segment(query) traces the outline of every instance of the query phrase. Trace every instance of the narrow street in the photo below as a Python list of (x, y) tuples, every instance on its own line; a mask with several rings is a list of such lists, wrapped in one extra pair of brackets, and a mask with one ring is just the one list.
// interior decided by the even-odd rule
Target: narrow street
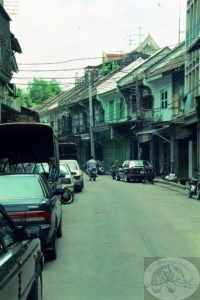
[(63, 207), (63, 236), (58, 242), (58, 257), (56, 261), (45, 263), (45, 268), (43, 276), (44, 286), (44, 300), (133, 300), (144, 300), (144, 257), (186, 257), (195, 258), (200, 256), (200, 202), (194, 199), (188, 199), (186, 193), (180, 193), (155, 184), (128, 183), (113, 181), (110, 176), (99, 176), (96, 182), (91, 182), (85, 176), (85, 187), (82, 193), (75, 193), (75, 203)]

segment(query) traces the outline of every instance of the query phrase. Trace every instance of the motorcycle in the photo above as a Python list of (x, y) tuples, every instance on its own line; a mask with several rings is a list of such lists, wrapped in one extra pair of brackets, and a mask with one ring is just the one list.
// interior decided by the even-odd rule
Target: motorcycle
[(97, 161), (97, 174), (100, 175), (104, 175), (105, 173), (105, 169), (103, 165), (103, 162), (99, 161)]
[(189, 188), (187, 190), (189, 199), (190, 198), (193, 198), (191, 197), (196, 196), (197, 200), (200, 200), (200, 183), (198, 179), (192, 178), (189, 182)]
[(97, 173), (97, 168), (92, 168), (90, 169), (86, 169), (86, 173), (89, 177), (89, 180), (91, 181), (93, 181), (91, 180), (96, 181)]
[(111, 167), (111, 174), (113, 181), (116, 177), (117, 173), (117, 167), (114, 163)]

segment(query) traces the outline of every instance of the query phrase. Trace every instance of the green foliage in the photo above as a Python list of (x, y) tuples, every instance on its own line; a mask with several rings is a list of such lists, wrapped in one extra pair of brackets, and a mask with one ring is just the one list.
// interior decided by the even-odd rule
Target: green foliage
[(17, 95), (21, 106), (24, 106), (30, 108), (34, 106), (34, 105), (31, 98), (30, 97), (28, 92), (21, 90), (23, 89), (18, 88), (17, 91)]
[(103, 63), (101, 68), (100, 70), (100, 74), (105, 76), (106, 75), (113, 71), (120, 69), (120, 65), (115, 61), (111, 61), (109, 62), (105, 62)]
[(54, 80), (48, 81), (43, 80), (34, 78), (33, 81), (28, 83), (28, 87), (27, 91), (22, 90), (18, 88), (17, 92), (21, 106), (22, 105), (30, 108), (40, 104), (49, 98), (58, 94), (62, 91), (61, 87), (60, 87), (59, 83)]

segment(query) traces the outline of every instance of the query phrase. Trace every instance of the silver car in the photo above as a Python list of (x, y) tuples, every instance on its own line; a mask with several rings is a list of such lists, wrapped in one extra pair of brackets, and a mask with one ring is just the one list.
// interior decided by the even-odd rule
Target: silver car
[(60, 160), (60, 163), (66, 163), (69, 167), (72, 175), (73, 175), (75, 183), (75, 191), (77, 192), (81, 192), (84, 186), (83, 173), (77, 161), (78, 160)]
[(65, 187), (67, 188), (72, 192), (74, 192), (75, 186), (75, 181), (73, 175), (72, 175), (70, 170), (67, 164), (61, 163), (60, 164), (60, 177), (64, 178), (62, 180), (62, 184), (65, 189)]

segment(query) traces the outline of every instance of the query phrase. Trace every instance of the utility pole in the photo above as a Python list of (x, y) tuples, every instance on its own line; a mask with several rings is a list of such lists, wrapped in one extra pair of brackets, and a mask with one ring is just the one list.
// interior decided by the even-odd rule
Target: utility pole
[(180, 44), (181, 36), (181, 4), (179, 0), (179, 11), (178, 26), (178, 44)]
[(92, 92), (91, 75), (91, 70), (89, 70), (88, 74), (89, 96), (89, 119), (90, 135), (90, 143), (91, 157), (92, 155), (95, 160), (95, 150), (94, 143), (93, 128), (94, 124), (93, 119), (93, 109)]
[[(138, 77), (136, 74), (136, 125), (140, 123), (138, 123), (139, 111), (139, 86), (138, 81)], [(139, 161), (141, 158), (141, 152), (139, 140), (139, 138), (137, 135), (137, 149), (138, 155), (137, 153), (138, 159)], [(138, 129), (138, 126), (136, 126), (136, 129)]]

